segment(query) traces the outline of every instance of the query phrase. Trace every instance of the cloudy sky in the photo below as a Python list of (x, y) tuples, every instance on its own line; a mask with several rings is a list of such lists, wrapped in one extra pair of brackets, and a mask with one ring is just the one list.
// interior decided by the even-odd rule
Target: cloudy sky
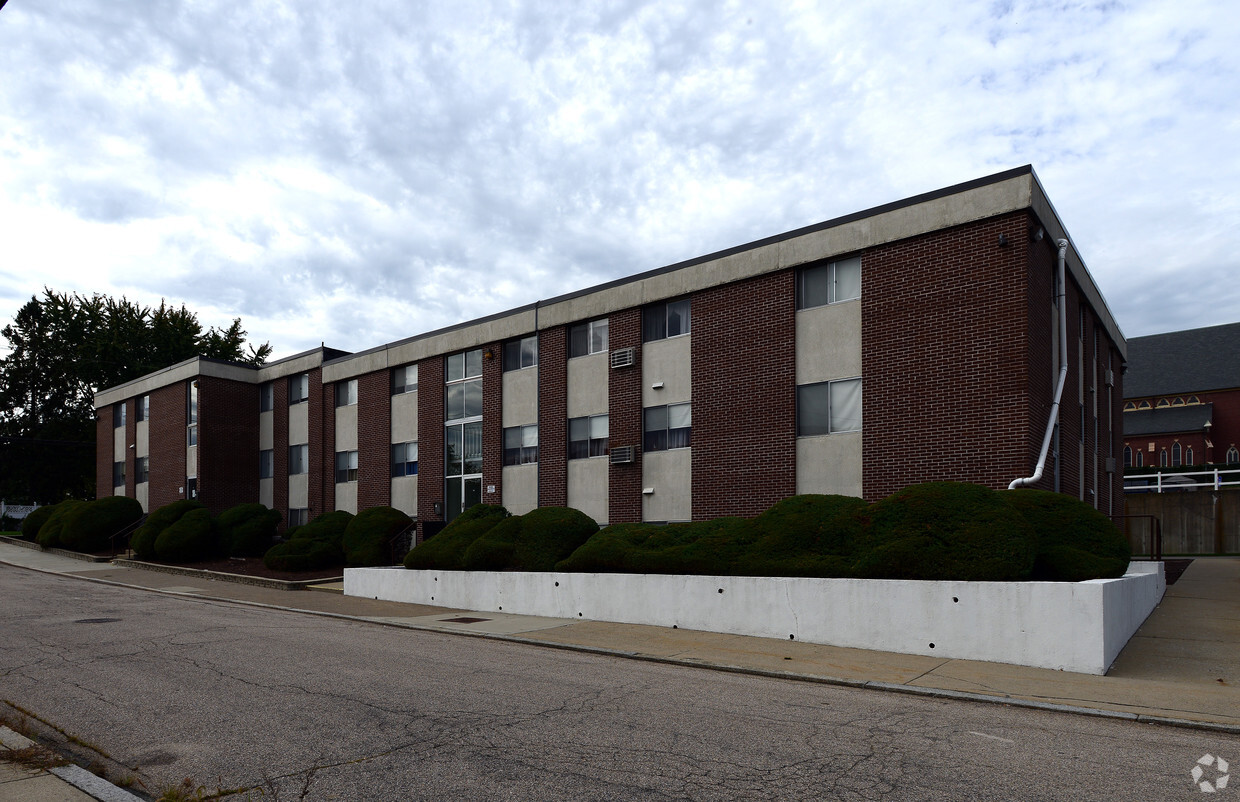
[(1156, 2), (837, 2), (498, 2), (123, 0), (9, 0), (0, 10), (0, 323), (43, 287), (186, 304), (209, 326), (240, 316), (254, 341), (271, 341), (277, 358), (320, 344), (358, 350), (1031, 162), (1128, 337), (1240, 320), (1240, 5), (1233, 0)]

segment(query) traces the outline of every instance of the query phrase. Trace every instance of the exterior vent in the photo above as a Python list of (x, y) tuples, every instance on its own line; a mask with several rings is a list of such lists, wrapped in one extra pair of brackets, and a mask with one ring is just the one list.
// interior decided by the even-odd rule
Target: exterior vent
[(625, 464), (634, 462), (634, 454), (635, 450), (633, 446), (619, 446), (610, 448), (610, 464)]
[(1105, 457), (1105, 473), (1116, 473), (1116, 457)]
[(635, 359), (635, 349), (631, 347), (613, 350), (610, 357), (612, 368), (621, 368), (633, 366)]
[(1114, 387), (1115, 383), (1114, 375), (1114, 371), (1111, 369), (1107, 369), (1105, 372), (1105, 385), (1109, 387)]

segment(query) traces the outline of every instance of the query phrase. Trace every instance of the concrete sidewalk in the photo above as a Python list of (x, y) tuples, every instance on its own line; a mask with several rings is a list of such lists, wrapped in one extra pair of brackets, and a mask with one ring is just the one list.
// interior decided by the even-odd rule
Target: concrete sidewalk
[(441, 631), (711, 669), (744, 672), (790, 679), (1056, 710), (1226, 731), (1240, 735), (1240, 557), (1196, 558), (1122, 652), (1107, 675), (1098, 676), (996, 663), (946, 659), (659, 627), (478, 612), (350, 597), (334, 593), (277, 590), (195, 576), (183, 576), (103, 563), (89, 563), (0, 541), (0, 563), (154, 591), (362, 620), (382, 625)]

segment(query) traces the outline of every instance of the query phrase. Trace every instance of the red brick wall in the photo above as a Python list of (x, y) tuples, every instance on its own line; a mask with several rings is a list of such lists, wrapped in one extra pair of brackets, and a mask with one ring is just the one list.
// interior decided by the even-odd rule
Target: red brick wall
[(358, 377), (358, 446), (359, 456), (358, 511), (379, 505), (386, 506), (391, 504), (391, 464), (390, 460), (391, 428), (391, 383), (389, 370), (382, 370)]
[(642, 518), (641, 472), (642, 418), (642, 374), (641, 309), (633, 308), (614, 313), (609, 318), (609, 349), (613, 351), (628, 347), (635, 347), (635, 362), (630, 368), (609, 369), (609, 440), (612, 448), (619, 446), (634, 446), (637, 456), (632, 464), (613, 464), (609, 466), (609, 523), (641, 522)]
[(185, 497), (183, 489), (186, 485), (187, 417), (187, 382), (179, 382), (154, 390), (150, 394), (150, 416), (148, 426), (150, 478), (148, 488), (148, 509), (152, 511)]
[[(1031, 472), (1027, 322), (1028, 214), (1018, 212), (878, 247), (862, 255), (863, 485), (866, 500), (877, 500), (915, 482), (946, 479), (973, 482), (997, 488)], [(1006, 235), (1008, 245), (999, 245), (1000, 235)]]
[[(336, 509), (335, 496), (335, 406), (334, 402), (335, 384), (321, 385), (321, 419), (310, 418), (311, 443), (315, 441), (317, 432), (321, 443), (320, 462), (312, 462), (312, 465), (318, 465), (319, 489), (321, 496), (321, 507), (312, 507), (312, 514), (316, 515)], [(311, 482), (315, 482), (315, 473), (312, 469)]]
[[(1028, 291), (1027, 400), (1028, 415), (1011, 422), (1024, 430), (1027, 448), (1020, 470), (1010, 479), (1030, 476), (1035, 469), (1053, 401), (1054, 390), (1058, 377), (1056, 342), (1054, 333), (1059, 325), (1054, 303), (1057, 248), (1048, 236), (1039, 242), (1029, 244), (1027, 260)], [(1053, 451), (1048, 456), (1042, 480), (1035, 486), (1039, 489), (1053, 490), (1055, 469)], [(1068, 399), (1065, 388), (1064, 403)]]
[(419, 444), (418, 507), (418, 536), (420, 542), (425, 536), (423, 524), (429, 521), (441, 522), (445, 519), (442, 513), (435, 515), (434, 508), (435, 503), (444, 504), (444, 423), (445, 417), (444, 358), (440, 355), (418, 362), (418, 438)]
[(125, 437), (125, 495), (131, 498), (136, 497), (136, 448), (130, 448), (136, 445), (136, 409), (137, 405), (134, 399), (129, 399), (124, 402), (126, 410), (124, 439)]
[(199, 498), (215, 515), (238, 504), (257, 502), (259, 493), (258, 466), (258, 389), (256, 385), (213, 377), (203, 376), (199, 378), (198, 471)]
[(538, 506), (567, 506), (567, 327), (559, 326), (539, 332), (539, 461)]
[[(502, 344), (498, 342), (482, 346), (484, 354), (483, 363), (483, 451), (482, 502), (488, 504), (502, 504), (503, 423), (502, 418)], [(487, 492), (492, 485), (495, 492)]]
[(273, 452), (273, 508), (282, 515), (280, 530), (284, 531), (287, 525), (289, 507), (288, 502), (288, 450), (290, 445), (288, 433), (289, 414), (288, 397), (289, 399), (287, 378), (273, 379), (273, 430), (272, 434)]
[(109, 405), (101, 408), (96, 413), (96, 498), (103, 498), (113, 494), (113, 481), (112, 470), (114, 450), (113, 407)]
[[(333, 408), (330, 396), (330, 387), (324, 388), (321, 379), (321, 368), (315, 368), (309, 371), (309, 398), (308, 402), (309, 458), (310, 473), (308, 477), (308, 502), (311, 519), (332, 509), (328, 504), (327, 487), (334, 482), (334, 420), (326, 414)], [(330, 473), (324, 470), (325, 466), (332, 467)], [(331, 433), (328, 441), (328, 428)]]
[(795, 358), (795, 271), (784, 271), (699, 292), (692, 296), (692, 430), (693, 520), (703, 520), (723, 516), (753, 517), (796, 491)]

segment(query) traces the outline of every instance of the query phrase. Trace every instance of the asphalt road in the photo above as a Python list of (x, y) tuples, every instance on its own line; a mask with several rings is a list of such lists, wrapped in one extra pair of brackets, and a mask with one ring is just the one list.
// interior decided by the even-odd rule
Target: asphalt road
[[(714, 672), (429, 632), (413, 631), (107, 586), (0, 565), (0, 699), (19, 705), (136, 769), (148, 789), (159, 790), (189, 777), (209, 787), (253, 787), (270, 780), (280, 799), (296, 799), (308, 777), (313, 800), (754, 799), (1201, 799), (1189, 773), (1205, 753), (1240, 762), (1240, 738), (1191, 730)], [(1240, 794), (1240, 779), (1213, 799)]]

